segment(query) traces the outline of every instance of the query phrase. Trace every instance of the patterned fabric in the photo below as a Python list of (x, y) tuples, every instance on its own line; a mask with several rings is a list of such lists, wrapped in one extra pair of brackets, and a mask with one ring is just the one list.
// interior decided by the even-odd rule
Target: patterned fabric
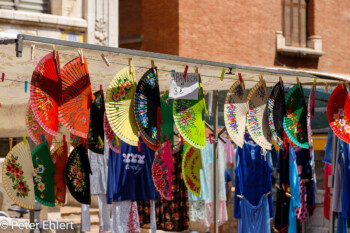
[(300, 207), (297, 207), (295, 211), (296, 211), (296, 216), (298, 220), (300, 220), (301, 223), (305, 223), (307, 221), (308, 213), (307, 204), (307, 200), (306, 185), (304, 180), (302, 179), (301, 178), (299, 182), (300, 196)]
[(286, 112), (285, 105), (284, 90), (283, 83), (278, 82), (273, 88), (270, 95), (268, 102), (268, 116), (270, 129), (274, 140), (279, 147), (282, 147), (284, 138), (283, 137), (284, 133), (283, 126), (283, 116), (284, 118)]
[(31, 108), (30, 100), (29, 102), (26, 109), (26, 125), (27, 131), (34, 143), (39, 144), (43, 142), (42, 138), (42, 134), (44, 134), (47, 141), (49, 145), (51, 148), (53, 136), (45, 131), (40, 125), (37, 120), (36, 120), (32, 109)]
[(108, 145), (111, 150), (116, 153), (120, 153), (121, 145), (121, 143), (118, 138), (114, 133), (108, 121), (106, 113), (104, 115), (104, 129), (106, 138), (108, 142)]
[(59, 57), (58, 52), (52, 52), (43, 57), (37, 65), (33, 73), (31, 81), (30, 94), (30, 99), (31, 105), (35, 118), (43, 129), (49, 133), (53, 135), (57, 135), (58, 127), (59, 126), (58, 119), (58, 109), (61, 93), (61, 84), (58, 77), (60, 66), (59, 61)]
[(65, 142), (57, 144), (52, 150), (51, 153), (52, 160), (55, 166), (56, 173), (54, 176), (55, 190), (55, 194), (56, 204), (61, 205), (59, 206), (64, 206), (66, 197), (66, 186), (65, 175), (64, 171), (68, 157), (67, 145), (66, 142)]
[(104, 103), (104, 98), (103, 94), (99, 91), (98, 91), (94, 93), (94, 99), (92, 99), (91, 106), (90, 116), (89, 131), (88, 137), (89, 145), (89, 150), (90, 150), (95, 153), (102, 154), (104, 153), (104, 145), (101, 144), (98, 138), (99, 136), (103, 143), (104, 141), (104, 127), (103, 123), (105, 110)]
[(79, 202), (83, 204), (91, 204), (90, 187), (90, 181), (89, 174), (91, 174), (91, 170), (87, 152), (87, 149), (82, 145), (84, 144), (80, 144), (71, 152), (66, 165), (65, 173), (67, 185), (68, 188), (73, 197)]
[(28, 143), (20, 142), (11, 149), (5, 158), (2, 168), (2, 183), (5, 190), (7, 194), (11, 199), (14, 202), (19, 206), (23, 208), (30, 209), (34, 209), (35, 202), (34, 185), (32, 177), (33, 177), (33, 164), (31, 158), (31, 153), (30, 148)]
[(119, 202), (113, 202), (112, 211), (112, 233), (126, 233), (129, 219), (129, 215), (131, 202), (129, 201), (121, 201)]
[[(219, 226), (224, 224), (228, 219), (226, 204), (226, 201), (224, 201), (218, 200), (218, 215), (217, 219)], [(208, 228), (211, 224), (215, 223), (214, 222), (214, 206), (213, 202), (206, 204), (206, 210), (207, 214), (205, 219), (204, 222)]]
[(141, 232), (140, 228), (139, 215), (138, 216), (137, 202), (131, 202), (131, 205), (129, 215), (129, 219), (127, 227), (127, 232), (130, 233), (137, 233)]
[(69, 62), (62, 68), (61, 72), (60, 77), (62, 81), (62, 91), (61, 102), (59, 106), (59, 118), (62, 123), (71, 133), (80, 137), (87, 138), (89, 133), (90, 111), (91, 100), (92, 98), (91, 86), (87, 64), (85, 57), (83, 57), (84, 63), (83, 65), (81, 58), (77, 57)]
[(200, 173), (200, 169), (202, 169), (201, 152), (200, 150), (191, 146), (188, 146), (183, 156), (182, 167), (182, 172), (184, 179), (185, 184), (189, 191), (196, 196), (200, 197), (201, 193)]
[(207, 211), (205, 201), (199, 200), (201, 201), (189, 201), (189, 218), (191, 222), (193, 222), (201, 220), (205, 220), (207, 216)]
[(55, 206), (55, 197), (54, 178), (54, 174), (56, 174), (54, 163), (53, 163), (47, 143), (44, 142), (38, 145), (32, 152), (32, 159), (34, 170), (34, 175), (33, 177), (34, 181), (35, 199), (42, 204), (48, 206)]
[(153, 161), (152, 170), (152, 175), (155, 187), (156, 187), (159, 193), (163, 198), (167, 200), (171, 200), (172, 198), (172, 174), (174, 170), (174, 167), (172, 159), (171, 150), (170, 144), (168, 140), (162, 144), (161, 145), (156, 153)]

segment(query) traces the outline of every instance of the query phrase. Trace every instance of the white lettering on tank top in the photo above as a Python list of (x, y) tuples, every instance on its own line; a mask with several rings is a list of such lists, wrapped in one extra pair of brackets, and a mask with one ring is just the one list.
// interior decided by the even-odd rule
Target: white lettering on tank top
[(123, 162), (125, 165), (125, 170), (133, 170), (135, 175), (136, 174), (138, 173), (142, 170), (144, 162), (145, 156), (146, 155), (132, 154), (134, 153), (127, 154), (123, 153), (122, 155), (124, 159), (123, 158)]

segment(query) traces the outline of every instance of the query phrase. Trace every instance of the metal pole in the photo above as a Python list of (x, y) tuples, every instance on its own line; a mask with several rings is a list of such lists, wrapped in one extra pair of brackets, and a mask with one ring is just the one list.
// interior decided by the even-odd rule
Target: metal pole
[(213, 145), (214, 155), (213, 162), (213, 179), (214, 187), (213, 185), (214, 190), (213, 190), (214, 210), (214, 233), (218, 233), (217, 208), (217, 171), (218, 147), (218, 92), (216, 89), (213, 93), (213, 138), (214, 136)]
[(329, 233), (334, 233), (334, 221), (333, 206), (332, 207), (334, 197), (333, 193), (334, 181), (335, 167), (336, 161), (337, 137), (334, 132), (333, 134), (332, 141), (332, 173), (328, 178), (328, 186), (330, 189), (330, 200), (330, 218), (329, 229)]

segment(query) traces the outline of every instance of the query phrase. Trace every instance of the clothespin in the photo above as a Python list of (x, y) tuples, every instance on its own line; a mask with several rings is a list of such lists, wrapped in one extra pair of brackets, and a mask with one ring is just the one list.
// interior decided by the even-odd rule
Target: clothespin
[[(9, 138), (10, 150), (12, 149), (13, 145), (13, 138), (11, 138), (13, 137)], [(25, 133), (24, 134), (25, 136)], [(26, 142), (25, 143), (26, 145)]]
[(104, 144), (100, 136), (98, 136), (98, 139), (101, 146), (104, 146)]
[(155, 71), (155, 69), (154, 60), (151, 60), (151, 66), (154, 71)]
[(168, 134), (166, 134), (165, 137), (166, 137), (166, 141), (168, 141)]
[(317, 78), (314, 78), (313, 85), (314, 87), (316, 84)]
[(31, 45), (31, 60), (35, 59), (34, 58), (35, 52), (35, 45)]
[(108, 67), (109, 65), (110, 67), (110, 62), (108, 60), (106, 56), (105, 58), (105, 56), (102, 52), (101, 56), (104, 61)]
[(209, 134), (209, 138), (211, 145), (213, 142), (213, 136), (210, 132)]
[(326, 80), (325, 83), (325, 92), (328, 93), (328, 84)]
[(285, 195), (290, 198), (293, 196), (289, 193), (287, 192), (286, 192)]
[(223, 81), (225, 72), (225, 68), (222, 68), (221, 77), (220, 75), (220, 80)]
[(243, 81), (241, 73), (238, 73), (238, 78), (239, 76), (240, 83), (243, 83)]
[(132, 58), (129, 58), (128, 61), (129, 69), (130, 75), (132, 72)]
[(27, 93), (28, 81), (25, 81), (25, 93)]
[(184, 144), (184, 140), (182, 136), (183, 135), (180, 135), (181, 143), (180, 145), (183, 146)]
[(195, 73), (198, 74), (198, 67), (195, 67)]
[(344, 89), (345, 85), (344, 87), (344, 82), (342, 81), (340, 81), (341, 86), (342, 84), (342, 89)]
[(42, 134), (42, 138), (44, 143), (47, 145), (47, 142), (44, 134)]
[(54, 58), (56, 61), (57, 57), (57, 47), (54, 43), (53, 45)]
[(141, 152), (141, 141), (139, 139), (138, 144), (138, 152)]
[(259, 75), (259, 79), (261, 83), (262, 82), (265, 80), (263, 80), (263, 76), (261, 75)]
[(243, 199), (243, 196), (239, 195), (236, 195), (238, 198)]
[(266, 193), (264, 197), (265, 197), (265, 198), (271, 194), (271, 192), (267, 192), (269, 193)]
[(81, 50), (78, 50), (79, 55), (81, 59), (81, 64), (84, 64), (83, 49), (79, 49)]
[(103, 93), (103, 89), (101, 84), (100, 86), (100, 93), (102, 96)]
[[(23, 133), (23, 140), (25, 146), (27, 143), (26, 137), (26, 133)], [(13, 138), (9, 138), (12, 139), (13, 142)]]
[(4, 82), (5, 74), (3, 71), (1, 81)]
[(300, 80), (299, 82), (299, 77), (296, 77), (297, 82), (299, 89), (301, 87)]
[(282, 77), (280, 75), (279, 78), (280, 87), (283, 88), (283, 86)]
[(184, 79), (186, 79), (188, 69), (188, 65), (185, 66), (184, 75)]
[(116, 147), (117, 146), (119, 146), (119, 141), (117, 136), (115, 136)]

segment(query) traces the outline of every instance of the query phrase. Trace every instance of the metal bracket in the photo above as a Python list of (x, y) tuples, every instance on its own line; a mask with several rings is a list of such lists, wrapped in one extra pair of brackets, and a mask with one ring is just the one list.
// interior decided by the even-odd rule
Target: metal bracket
[(22, 57), (23, 47), (23, 35), (19, 34), (21, 35), (18, 35), (16, 43), (16, 57)]

